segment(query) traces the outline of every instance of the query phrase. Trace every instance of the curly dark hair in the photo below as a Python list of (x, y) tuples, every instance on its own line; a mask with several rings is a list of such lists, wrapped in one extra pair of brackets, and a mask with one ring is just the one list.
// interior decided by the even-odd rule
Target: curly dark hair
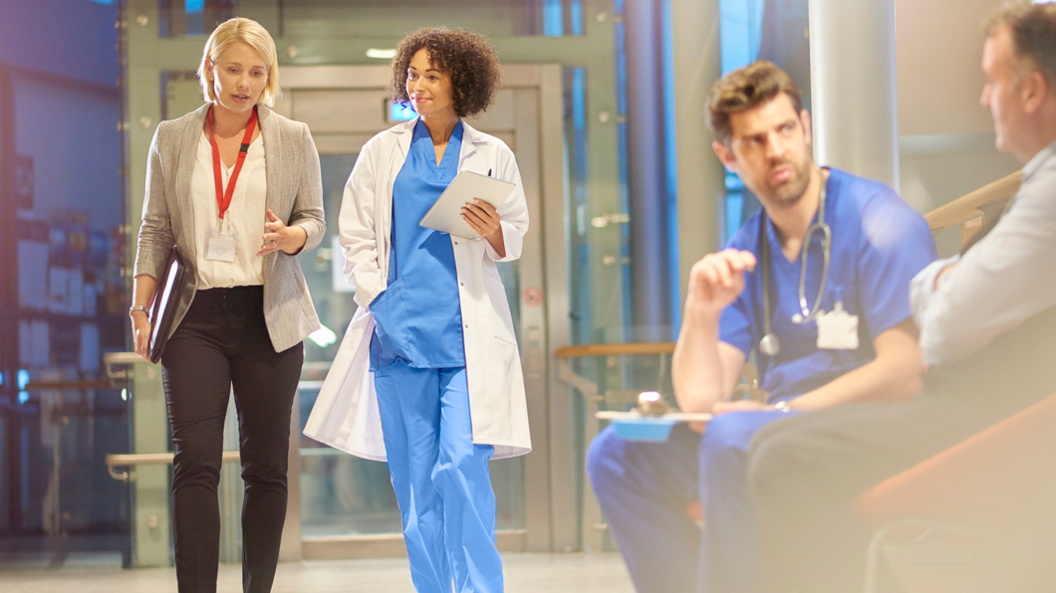
[(405, 37), (399, 44), (392, 65), (393, 76), (392, 93), (395, 101), (406, 103), (410, 100), (406, 90), (407, 70), (414, 55), (422, 48), (427, 49), (432, 65), (451, 76), (454, 110), (459, 117), (474, 116), (483, 112), (491, 105), (495, 91), (501, 81), (501, 69), (496, 51), (483, 36), (466, 30), (437, 27), (420, 29)]

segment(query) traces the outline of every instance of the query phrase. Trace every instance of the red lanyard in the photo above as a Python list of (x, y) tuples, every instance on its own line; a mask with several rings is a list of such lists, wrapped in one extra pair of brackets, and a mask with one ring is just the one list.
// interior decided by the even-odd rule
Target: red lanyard
[(254, 109), (245, 131), (235, 166), (229, 180), (226, 192), (224, 191), (221, 170), (221, 161), (218, 144), (215, 139), (212, 107), (210, 107), (208, 119), (213, 158), (214, 178), (220, 219), (223, 219), (225, 214), (231, 203), (235, 185), (245, 160), (254, 131), (258, 116), (256, 106)]

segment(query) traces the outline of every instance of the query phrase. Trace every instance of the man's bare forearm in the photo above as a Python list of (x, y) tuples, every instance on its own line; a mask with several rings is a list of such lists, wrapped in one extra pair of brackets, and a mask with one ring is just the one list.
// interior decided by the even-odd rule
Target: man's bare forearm
[[(714, 403), (728, 399), (736, 381), (736, 372), (730, 372), (726, 367), (743, 365), (743, 356), (735, 349), (719, 342), (719, 317), (717, 313), (703, 311), (687, 305), (684, 313), (682, 327), (672, 360), (672, 377), (676, 400), (684, 412), (710, 412)], [(740, 354), (740, 364), (735, 360)]]
[(922, 381), (923, 362), (917, 342), (918, 333), (914, 324), (907, 320), (882, 333), (873, 343), (877, 353), (874, 360), (844, 374), (830, 382), (791, 401), (789, 407), (793, 409), (814, 410), (852, 402), (871, 401), (904, 401), (921, 389)]

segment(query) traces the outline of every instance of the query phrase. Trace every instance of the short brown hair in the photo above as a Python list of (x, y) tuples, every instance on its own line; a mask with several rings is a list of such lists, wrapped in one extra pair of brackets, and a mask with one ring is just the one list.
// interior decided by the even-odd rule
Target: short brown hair
[(1020, 2), (1012, 2), (1003, 6), (988, 18), (983, 27), (988, 38), (1001, 27), (1007, 25), (1011, 30), (1015, 54), (1021, 61), (1020, 67), (1025, 70), (1038, 69), (1044, 76), (1052, 91), (1056, 91), (1056, 4), (1032, 4)]
[(414, 55), (422, 48), (427, 49), (431, 63), (451, 77), (455, 113), (460, 117), (476, 115), (484, 111), (491, 105), (495, 91), (501, 81), (501, 69), (496, 51), (483, 36), (466, 30), (438, 27), (419, 29), (403, 39), (400, 43), (392, 63), (393, 74), (392, 89), (394, 101), (409, 103), (406, 85), (408, 67)]
[(730, 72), (713, 85), (706, 108), (707, 112), (707, 124), (717, 140), (725, 144), (729, 142), (732, 134), (730, 119), (732, 114), (748, 110), (770, 101), (781, 93), (787, 94), (793, 102), (797, 114), (802, 110), (802, 102), (798, 89), (788, 74), (769, 61), (760, 60), (748, 66)]

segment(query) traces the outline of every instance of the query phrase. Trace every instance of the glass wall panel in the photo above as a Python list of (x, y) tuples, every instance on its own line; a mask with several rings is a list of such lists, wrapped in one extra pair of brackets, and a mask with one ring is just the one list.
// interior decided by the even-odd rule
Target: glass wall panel
[[(301, 436), (301, 475), (302, 533), (305, 537), (321, 536), (396, 533), (400, 532), (400, 516), (385, 463), (360, 459)], [(336, 355), (340, 340), (356, 309), (352, 289), (344, 280), (341, 270), (344, 261), (337, 243), (338, 217), (345, 183), (355, 163), (356, 154), (324, 154), (320, 157), (322, 174), (327, 232), (319, 248), (298, 256), (317, 312), (324, 327), (334, 333), (333, 340), (306, 341), (302, 388), (298, 394), (302, 431), (318, 394), (318, 389)]]
[[(8, 361), (4, 351), (0, 349), (0, 485), (0, 534), (10, 530), (12, 518), (11, 506), (12, 492), (12, 458), (14, 451), (11, 429), (14, 409), (14, 390), (7, 375), (10, 371), (12, 361)], [(8, 120), (13, 119), (13, 114), (6, 111), (12, 107), (7, 99), (10, 78), (7, 72), (0, 72), (0, 188), (5, 187), (7, 183), (5, 166), (6, 158), (9, 142), (5, 141), (9, 133), (5, 125)], [(0, 262), (0, 281), (10, 286), (16, 278), (17, 270), (8, 262)], [(6, 203), (0, 202), (0, 207), (9, 208)], [(9, 332), (5, 323), (2, 331)], [(0, 201), (5, 197), (0, 190)], [(0, 300), (0, 309), (5, 305)]]
[(120, 531), (127, 523), (127, 486), (109, 478), (103, 459), (106, 454), (128, 451), (126, 404), (119, 389), (109, 388), (101, 362), (103, 352), (125, 350), (126, 300), (122, 293), (121, 180), (115, 173), (120, 169), (119, 96), (87, 85), (0, 70), (0, 147), (11, 176), (6, 211), (13, 222), (7, 235), (9, 256), (0, 281), (12, 289), (6, 325), (0, 333), (4, 356), (0, 387), (0, 532), (32, 536), (59, 536)]
[(465, 28), (493, 37), (582, 35), (582, 0), (399, 0), (299, 0), (295, 2), (220, 0), (159, 0), (159, 34), (163, 37), (180, 37), (188, 35), (208, 35), (217, 24), (235, 16), (257, 17), (264, 21), (264, 15), (276, 17), (278, 23), (264, 23), (279, 29), (270, 31), (274, 36), (344, 38), (398, 38), (419, 27), (444, 25)]
[[(749, 64), (758, 59), (771, 61), (789, 73), (799, 90), (805, 109), (810, 109), (810, 71), (808, 21), (808, 0), (721, 0), (721, 57), (723, 74)], [(759, 201), (745, 186), (737, 174), (730, 172), (726, 178), (727, 196), (724, 206), (725, 214), (722, 238), (723, 243), (736, 231), (744, 220), (759, 208)]]

